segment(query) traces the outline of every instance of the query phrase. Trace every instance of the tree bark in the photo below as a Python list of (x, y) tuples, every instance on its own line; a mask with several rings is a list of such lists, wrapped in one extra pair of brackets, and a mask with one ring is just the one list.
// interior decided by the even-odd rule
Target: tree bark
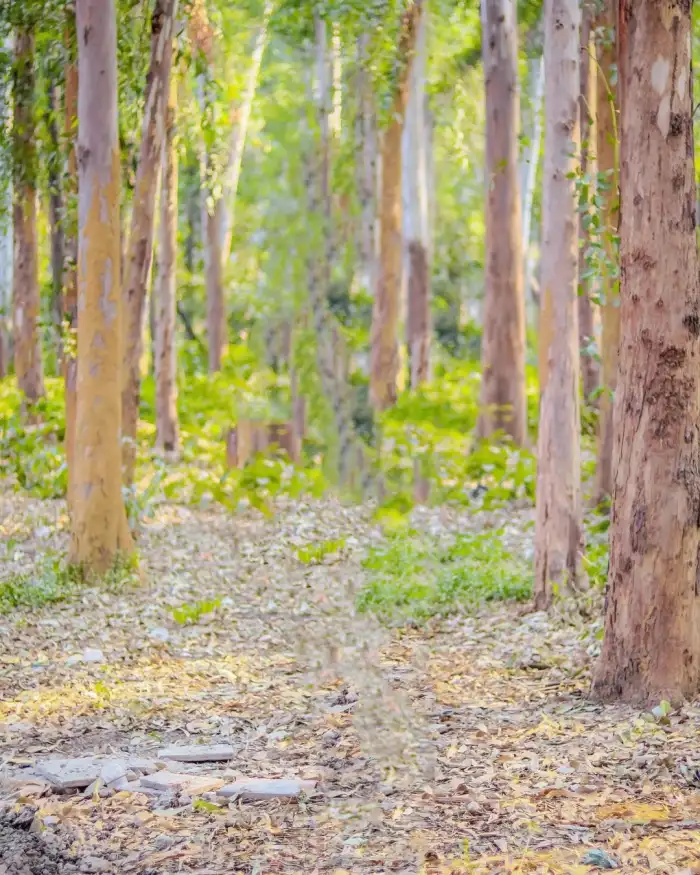
[(63, 189), (63, 165), (59, 135), (58, 120), (61, 102), (59, 85), (49, 82), (49, 108), (47, 124), (52, 153), (48, 162), (49, 200), (50, 256), (52, 288), (51, 314), (54, 325), (58, 361), (62, 363), (63, 353), (62, 332), (64, 264), (65, 260), (65, 205)]
[(223, 287), (221, 247), (224, 205), (220, 198), (212, 205), (211, 198), (206, 198), (203, 211), (205, 262), (205, 278), (207, 309), (207, 325), (209, 360), (209, 373), (221, 371), (223, 354), (227, 336), (227, 329)]
[(535, 604), (539, 610), (551, 604), (555, 588), (559, 591), (576, 588), (580, 575), (580, 558), (582, 546), (582, 519), (580, 480), (580, 430), (577, 296), (578, 274), (577, 200), (574, 181), (579, 134), (579, 9), (577, 0), (545, 0), (545, 46), (546, 118), (543, 205), (541, 348), (541, 393), (538, 456), (535, 549)]
[(40, 296), (38, 274), (38, 247), (36, 221), (36, 191), (37, 155), (35, 139), (34, 106), (35, 81), (34, 62), (34, 35), (29, 30), (18, 30), (16, 35), (15, 52), (13, 135), (13, 219), (14, 243), (13, 288), (14, 316), (14, 364), (19, 388), (30, 405), (36, 402), (44, 393), (40, 324)]
[[(595, 192), (597, 168), (595, 154), (596, 127), (595, 122), (597, 82), (597, 70), (595, 60), (595, 44), (592, 38), (592, 8), (587, 1), (582, 6), (582, 17), (580, 33), (580, 84), (581, 174), (591, 194)], [(587, 250), (589, 246), (589, 236), (586, 218), (579, 204), (579, 295), (578, 299), (579, 339), (583, 397), (588, 403), (594, 395), (599, 385), (599, 369), (594, 347), (596, 339), (596, 309), (592, 299), (592, 281), (584, 278), (587, 267)]]
[(403, 216), (404, 236), (407, 253), (407, 342), (409, 362), (410, 386), (415, 389), (428, 380), (430, 375), (431, 302), (430, 287), (430, 256), (427, 171), (427, 142), (428, 132), (425, 113), (426, 14), (419, 21), (415, 57), (411, 73), (403, 146), (405, 205)]
[(358, 38), (356, 87), (359, 103), (356, 120), (356, 139), (359, 156), (356, 163), (357, 171), (357, 187), (360, 203), (360, 217), (358, 233), (358, 256), (362, 286), (374, 297), (376, 293), (378, 270), (377, 201), (379, 178), (379, 161), (376, 110), (369, 67), (369, 34), (364, 33)]
[[(13, 271), (13, 227), (12, 223), (13, 213), (13, 203), (12, 184), (10, 180), (7, 187), (0, 196), (0, 202), (2, 206), (0, 210), (0, 378), (5, 377), (9, 373), (12, 353), (11, 344), (11, 326)], [(3, 85), (0, 89), (0, 114), (4, 115), (11, 104), (11, 92), (9, 86)], [(6, 48), (11, 51), (11, 43), (8, 38)]]
[(78, 358), (76, 443), (74, 463), (72, 560), (82, 566), (86, 572), (100, 574), (111, 568), (119, 554), (131, 552), (132, 546), (121, 489), (120, 436), (121, 421), (120, 360), (121, 301), (119, 276), (120, 266), (120, 168), (117, 113), (116, 16), (114, 0), (77, 0), (77, 22), (79, 77), (78, 107), (79, 123), (79, 187)]
[(604, 227), (603, 241), (608, 269), (602, 271), (600, 276), (601, 314), (601, 381), (603, 389), (600, 401), (596, 479), (596, 491), (599, 502), (613, 493), (613, 398), (617, 382), (620, 329), (620, 312), (617, 274), (618, 254), (614, 241), (619, 215), (618, 190), (618, 156), (617, 152), (618, 132), (617, 118), (618, 112), (616, 76), (617, 53), (615, 42), (615, 29), (617, 17), (617, 0), (606, 0), (604, 10), (596, 23), (598, 32), (603, 34), (598, 48), (599, 64), (597, 98), (597, 154), (599, 179), (605, 182), (598, 193), (603, 202), (601, 219)]
[(383, 410), (396, 403), (399, 366), (398, 330), (399, 324), (402, 256), (402, 218), (401, 214), (402, 180), (401, 146), (408, 94), (408, 86), (414, 54), (419, 23), (423, 12), (423, 0), (410, 0), (402, 19), (398, 50), (400, 66), (388, 123), (382, 137), (381, 157), (382, 173), (380, 204), (379, 276), (372, 314), (370, 362), (370, 399), (376, 410)]
[(535, 257), (531, 245), (533, 204), (541, 150), (542, 130), (542, 107), (544, 96), (544, 58), (540, 57), (534, 62), (532, 74), (535, 78), (535, 83), (533, 105), (532, 134), (524, 182), (523, 225), (522, 235), (524, 258), (524, 297), (526, 304), (531, 301), (535, 263)]
[(481, 414), (478, 429), (479, 436), (488, 437), (497, 431), (505, 431), (518, 445), (523, 445), (527, 437), (527, 418), (525, 380), (525, 326), (521, 216), (518, 156), (519, 111), (517, 29), (514, 0), (485, 0), (482, 4), (482, 40), (486, 94), (486, 286), (483, 317)]
[(125, 279), (125, 319), (122, 399), (124, 436), (123, 461), (126, 482), (130, 483), (133, 478), (136, 453), (136, 436), (140, 398), (141, 360), (143, 353), (143, 331), (148, 281), (152, 261), (156, 192), (162, 157), (163, 134), (173, 52), (165, 50), (172, 42), (178, 0), (156, 0), (151, 19), (151, 55), (146, 84), (146, 95), (141, 144), (134, 191)]
[(598, 697), (642, 704), (693, 698), (700, 689), (700, 315), (696, 233), (691, 48), (691, 4), (621, 0), (618, 24), (619, 65), (621, 93), (621, 334), (618, 382), (614, 408), (614, 487), (607, 606), (603, 650), (594, 676), (593, 691)]
[(161, 191), (160, 239), (158, 256), (159, 270), (155, 292), (155, 364), (157, 445), (166, 452), (174, 452), (178, 449), (179, 435), (177, 403), (176, 360), (176, 278), (177, 256), (178, 181), (177, 135), (176, 124), (177, 102), (177, 82), (173, 79), (170, 84), (170, 95), (166, 114)]
[(78, 113), (78, 72), (75, 17), (75, 9), (69, 8), (66, 13), (67, 17), (64, 39), (67, 60), (64, 71), (64, 130), (67, 154), (65, 181), (65, 205), (66, 203), (62, 317), (67, 326), (68, 336), (64, 345), (63, 367), (65, 398), (65, 446), (68, 475), (67, 495), (69, 511), (72, 507), (72, 486), (74, 463), (77, 376), (76, 343), (77, 319), (77, 258), (78, 254), (77, 221), (78, 174), (76, 144)]

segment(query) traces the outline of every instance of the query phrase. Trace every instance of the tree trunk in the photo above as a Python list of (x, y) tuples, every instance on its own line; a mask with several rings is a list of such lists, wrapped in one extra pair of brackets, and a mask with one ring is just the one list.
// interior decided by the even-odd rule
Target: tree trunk
[(48, 162), (49, 199), (50, 256), (52, 289), (51, 308), (51, 315), (54, 326), (58, 361), (62, 362), (63, 350), (61, 329), (63, 308), (63, 289), (65, 254), (65, 205), (63, 193), (63, 166), (59, 136), (58, 121), (61, 104), (60, 90), (57, 84), (49, 83), (49, 110), (47, 114), (47, 125), (52, 153)]
[(532, 134), (524, 182), (523, 225), (522, 235), (524, 258), (524, 298), (526, 305), (531, 301), (535, 260), (531, 245), (532, 239), (532, 220), (534, 197), (541, 149), (542, 129), (542, 107), (544, 96), (544, 57), (539, 57), (534, 64), (535, 86), (533, 104)]
[[(581, 47), (580, 64), (581, 175), (587, 182), (587, 189), (591, 195), (595, 192), (597, 171), (595, 153), (596, 128), (595, 123), (597, 70), (595, 60), (595, 44), (592, 38), (592, 11), (588, 3), (583, 3), (580, 42)], [(599, 370), (595, 350), (596, 330), (596, 315), (592, 295), (592, 281), (584, 278), (587, 267), (587, 252), (589, 245), (589, 238), (587, 218), (579, 205), (579, 268), (580, 284), (578, 302), (579, 328), (579, 339), (583, 396), (585, 401), (589, 401), (599, 386)]]
[(543, 206), (541, 362), (540, 384), (541, 392), (538, 456), (535, 550), (535, 603), (539, 610), (548, 607), (552, 600), (555, 586), (559, 591), (576, 587), (579, 579), (582, 536), (580, 473), (580, 425), (577, 297), (578, 271), (577, 202), (574, 179), (578, 149), (579, 67), (579, 9), (577, 0), (545, 0), (545, 45), (546, 116)]
[(639, 705), (693, 698), (700, 689), (700, 395), (700, 296), (696, 234), (691, 51), (691, 4), (664, 5), (650, 0), (621, 0), (618, 37), (621, 96), (621, 335), (618, 385), (615, 399), (614, 484), (607, 608), (603, 649), (594, 677), (593, 692), (603, 699), (622, 699)]
[(599, 186), (599, 196), (602, 201), (603, 243), (607, 268), (601, 272), (601, 351), (602, 367), (601, 380), (603, 391), (601, 395), (598, 434), (598, 451), (596, 492), (599, 501), (613, 494), (613, 397), (617, 382), (620, 329), (620, 314), (617, 269), (619, 255), (614, 241), (619, 217), (618, 191), (617, 116), (617, 57), (614, 28), (617, 17), (617, 0), (606, 0), (604, 11), (597, 22), (597, 29), (604, 35), (598, 48), (599, 64), (597, 98), (597, 152), (599, 180), (604, 180), (604, 186)]
[(143, 331), (148, 280), (150, 274), (153, 248), (155, 204), (159, 170), (162, 162), (162, 147), (165, 113), (169, 90), (172, 52), (165, 50), (172, 42), (178, 0), (156, 0), (151, 21), (151, 55), (146, 84), (146, 95), (141, 144), (134, 191), (125, 279), (125, 327), (122, 400), (124, 423), (123, 462), (126, 482), (130, 483), (133, 478), (136, 453), (136, 436), (140, 398), (141, 360), (143, 352)]
[(411, 389), (416, 389), (430, 377), (430, 339), (431, 335), (430, 306), (430, 258), (427, 167), (427, 141), (428, 133), (425, 110), (426, 16), (423, 15), (419, 24), (415, 56), (411, 75), (403, 145), (405, 207), (403, 215), (403, 228), (407, 257), (407, 340)]
[(35, 76), (34, 69), (34, 36), (28, 30), (19, 30), (16, 35), (15, 53), (13, 137), (13, 199), (14, 260), (13, 273), (14, 328), (14, 351), (15, 371), (19, 388), (31, 406), (44, 394), (40, 325), (40, 296), (38, 276), (38, 249), (36, 219), (36, 190), (37, 156), (35, 138), (34, 107)]
[(155, 289), (156, 308), (155, 319), (155, 361), (157, 445), (168, 453), (177, 451), (179, 437), (177, 402), (176, 359), (176, 286), (178, 195), (178, 165), (176, 129), (177, 97), (177, 84), (173, 78), (170, 85), (170, 97), (167, 109), (163, 152), (159, 254), (159, 272)]
[(234, 111), (235, 121), (233, 127), (231, 144), (225, 177), (223, 195), (222, 235), (221, 253), (224, 265), (228, 263), (231, 253), (236, 200), (248, 128), (257, 87), (262, 61), (268, 40), (268, 25), (274, 6), (273, 0), (266, 0), (262, 24), (256, 35), (244, 93), (240, 106)]
[(379, 176), (379, 164), (376, 111), (369, 65), (369, 34), (364, 33), (358, 38), (357, 61), (357, 77), (356, 88), (359, 103), (356, 120), (356, 140), (358, 153), (357, 168), (357, 187), (360, 204), (360, 217), (358, 239), (358, 257), (363, 288), (374, 297), (376, 293), (378, 271), (377, 200)]
[(75, 427), (77, 378), (76, 342), (77, 320), (77, 257), (78, 253), (77, 222), (78, 173), (76, 144), (78, 113), (78, 70), (75, 19), (75, 11), (69, 7), (64, 37), (67, 61), (64, 72), (64, 132), (67, 154), (65, 181), (65, 192), (66, 202), (62, 317), (67, 326), (68, 334), (64, 346), (63, 367), (65, 394), (65, 446), (68, 475), (67, 495), (69, 511), (72, 507), (72, 485), (74, 466)]
[(477, 433), (487, 438), (497, 431), (504, 431), (522, 446), (527, 439), (527, 416), (525, 382), (525, 326), (520, 192), (518, 172), (518, 144), (519, 112), (517, 30), (515, 0), (485, 0), (482, 4), (482, 32), (486, 95), (486, 285), (483, 322), (481, 415)]
[(400, 305), (402, 251), (402, 218), (401, 214), (402, 178), (401, 146), (408, 94), (408, 85), (412, 67), (419, 24), (423, 10), (423, 0), (411, 0), (403, 16), (398, 49), (400, 68), (388, 123), (382, 138), (381, 160), (382, 170), (380, 209), (379, 276), (372, 314), (370, 364), (370, 399), (376, 410), (383, 410), (396, 403), (399, 366), (398, 334)]
[[(9, 372), (11, 360), (11, 325), (13, 270), (13, 230), (12, 223), (13, 205), (12, 185), (10, 180), (7, 187), (0, 195), (0, 378), (6, 377)], [(11, 104), (11, 94), (9, 86), (2, 85), (0, 89), (0, 115), (4, 116)], [(9, 40), (6, 49), (11, 50), (11, 44)]]
[(79, 87), (78, 97), (80, 174), (79, 185), (78, 356), (76, 443), (74, 465), (72, 559), (90, 573), (105, 573), (121, 553), (130, 553), (133, 547), (121, 491), (120, 436), (121, 421), (120, 360), (121, 301), (119, 276), (120, 266), (120, 168), (117, 113), (116, 16), (114, 0), (77, 0)]
[(210, 198), (206, 198), (203, 211), (205, 262), (205, 276), (207, 311), (207, 326), (209, 357), (209, 373), (221, 371), (223, 354), (227, 334), (227, 328), (224, 302), (221, 247), (224, 204), (219, 198), (213, 206)]

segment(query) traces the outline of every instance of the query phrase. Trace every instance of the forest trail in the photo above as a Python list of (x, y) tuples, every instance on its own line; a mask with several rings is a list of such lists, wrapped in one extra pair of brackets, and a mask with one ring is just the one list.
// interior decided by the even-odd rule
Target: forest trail
[[(667, 717), (587, 701), (594, 629), (512, 606), (489, 608), (475, 618), (459, 617), (392, 631), (353, 611), (354, 596), (364, 573), (359, 562), (368, 543), (380, 536), (367, 511), (329, 502), (290, 505), (273, 519), (161, 506), (138, 543), (147, 583), (127, 590), (87, 589), (78, 600), (0, 617), (0, 873), (248, 873), (585, 872), (614, 860), (626, 871), (699, 872), (700, 868), (700, 792), (692, 786), (700, 708), (688, 707)], [(194, 766), (199, 774), (254, 778), (298, 778), (318, 781), (317, 790), (298, 800), (237, 801), (221, 807), (189, 797), (120, 792), (104, 798), (50, 793), (36, 798), (27, 774), (33, 763), (60, 756), (113, 755), (153, 757), (163, 745), (200, 743), (234, 745), (232, 762)], [(65, 522), (60, 504), (7, 497), (0, 500), (2, 535), (17, 542), (8, 565), (29, 566), (44, 552), (65, 549)], [(298, 561), (296, 550), (322, 539), (346, 538), (342, 551), (310, 566)], [(442, 514), (426, 511), (422, 525), (440, 526)]]

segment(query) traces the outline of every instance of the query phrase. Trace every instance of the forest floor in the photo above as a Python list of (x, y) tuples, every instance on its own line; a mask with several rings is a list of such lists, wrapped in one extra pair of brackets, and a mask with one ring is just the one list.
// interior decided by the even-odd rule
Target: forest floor
[[(512, 605), (390, 630), (352, 607), (364, 574), (360, 561), (367, 544), (381, 537), (367, 510), (326, 502), (291, 505), (271, 519), (162, 506), (139, 540), (144, 581), (127, 589), (86, 589), (74, 600), (0, 616), (0, 874), (49, 875), (79, 872), (159, 873), (412, 873), (583, 872), (617, 864), (623, 872), (700, 873), (700, 773), (696, 773), (700, 707), (690, 705), (668, 715), (594, 703), (586, 699), (595, 637), (574, 611), (549, 617)], [(237, 753), (229, 763), (197, 766), (201, 774), (254, 778), (300, 778), (318, 781), (317, 789), (297, 800), (241, 801), (219, 806), (175, 793), (152, 797), (127, 790), (102, 797), (47, 792), (27, 777), (36, 763), (51, 757), (108, 754), (153, 757), (163, 744), (230, 743)], [(61, 504), (0, 497), (0, 535), (15, 542), (1, 575), (34, 565), (66, 547), (65, 514)], [(311, 565), (298, 562), (296, 549), (317, 541), (345, 537), (341, 551)], [(460, 526), (460, 519), (438, 510), (424, 512), (418, 524), (429, 527)], [(193, 622), (180, 624), (172, 615), (185, 604)]]

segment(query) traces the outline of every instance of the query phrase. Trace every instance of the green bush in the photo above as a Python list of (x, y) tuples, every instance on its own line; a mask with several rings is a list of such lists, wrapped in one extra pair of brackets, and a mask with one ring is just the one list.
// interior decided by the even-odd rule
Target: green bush
[(488, 602), (498, 600), (527, 600), (532, 594), (532, 572), (528, 563), (505, 548), (502, 541), (503, 529), (459, 535), (447, 545), (411, 530), (396, 534), (380, 546), (370, 550), (362, 563), (370, 578), (358, 598), (358, 609), (376, 613), (384, 620), (421, 619), (437, 614), (444, 614), (460, 610), (472, 610)]

